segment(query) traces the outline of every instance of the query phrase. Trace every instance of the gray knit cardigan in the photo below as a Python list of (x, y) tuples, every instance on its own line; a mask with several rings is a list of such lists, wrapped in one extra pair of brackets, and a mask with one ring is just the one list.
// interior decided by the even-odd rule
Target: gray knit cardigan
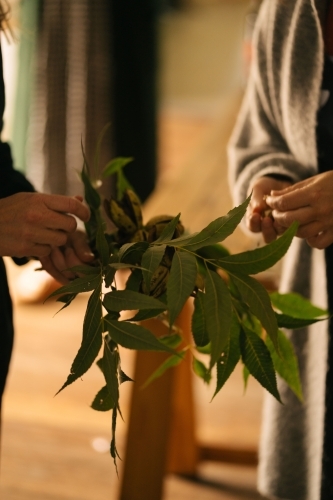
[[(325, 7), (325, 0), (264, 0), (259, 13), (254, 34), (254, 57), (248, 84), (244, 99), (229, 146), (230, 183), (236, 204), (244, 202), (251, 180), (268, 174), (284, 174), (296, 182), (317, 174), (316, 117), (320, 101), (324, 50), (320, 22), (317, 10)], [(325, 395), (325, 379), (327, 368), (328, 325), (324, 322), (306, 329), (289, 332), (299, 359), (305, 401), (302, 405), (280, 379), (278, 383), (284, 405), (280, 405), (269, 394), (265, 396), (260, 448), (259, 491), (269, 498), (292, 500), (320, 500), (320, 495)], [(319, 306), (327, 307), (324, 251), (313, 250), (302, 240), (296, 238), (285, 258), (281, 282), (281, 291), (295, 291), (307, 296)]]

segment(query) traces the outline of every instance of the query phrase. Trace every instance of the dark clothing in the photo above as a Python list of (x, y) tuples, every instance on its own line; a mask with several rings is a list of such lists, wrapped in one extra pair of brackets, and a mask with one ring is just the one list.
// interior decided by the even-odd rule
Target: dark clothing
[[(333, 468), (333, 369), (333, 320), (331, 317), (329, 328), (328, 370), (326, 380), (325, 415), (323, 452), (322, 475), (321, 500), (332, 500), (333, 496), (333, 478), (332, 474)], [(333, 169), (333, 62), (326, 55), (323, 75), (322, 90), (329, 93), (327, 101), (318, 113), (317, 136), (318, 160), (319, 172), (325, 172)], [(328, 300), (329, 311), (333, 311), (333, 245), (330, 245), (325, 251)]]
[[(7, 282), (5, 268), (2, 260), (0, 257), (0, 408), (1, 406), (1, 399), (4, 388), (9, 365), (13, 341), (12, 307)], [(9, 144), (0, 142), (0, 198), (4, 198), (19, 192), (29, 192), (33, 191), (33, 187), (24, 177), (20, 172), (14, 170)], [(1, 50), (0, 48), (0, 109), (1, 125), (5, 104), (5, 99)]]
[(0, 313), (0, 409), (1, 407), (1, 399), (4, 389), (13, 343), (12, 307), (7, 284), (5, 267), (2, 259), (0, 259), (0, 302), (1, 306)]
[(156, 25), (159, 3), (154, 0), (113, 0), (111, 4), (113, 69), (113, 124), (115, 156), (125, 156), (134, 158), (133, 163), (129, 164), (125, 171), (126, 176), (143, 202), (154, 189), (156, 177), (156, 94), (157, 38)]

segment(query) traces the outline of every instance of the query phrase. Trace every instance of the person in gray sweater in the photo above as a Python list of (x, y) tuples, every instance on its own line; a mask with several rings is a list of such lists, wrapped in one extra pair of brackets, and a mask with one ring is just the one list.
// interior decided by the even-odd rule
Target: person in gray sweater
[[(282, 292), (294, 291), (306, 296), (319, 306), (333, 308), (333, 56), (333, 6), (330, 0), (264, 0), (259, 11), (253, 37), (253, 58), (248, 83), (243, 102), (229, 145), (230, 184), (235, 203), (240, 204), (251, 191), (252, 198), (245, 220), (246, 230), (261, 234), (265, 242), (272, 241), (296, 220), (300, 223), (298, 232), (284, 260), (280, 288)], [(326, 321), (305, 329), (288, 332), (299, 360), (304, 402), (300, 403), (282, 380), (278, 380), (283, 406), (267, 394), (264, 403), (258, 479), (259, 491), (268, 498), (288, 500), (328, 500), (333, 498), (333, 344), (330, 339), (333, 335), (333, 324)], [(272, 210), (271, 216), (267, 216), (267, 210)]]

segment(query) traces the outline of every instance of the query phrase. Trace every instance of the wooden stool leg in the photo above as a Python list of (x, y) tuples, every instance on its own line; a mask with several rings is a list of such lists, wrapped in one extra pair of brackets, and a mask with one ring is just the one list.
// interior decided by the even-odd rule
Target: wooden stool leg
[[(173, 377), (170, 436), (168, 442), (168, 451), (167, 472), (187, 475), (192, 476), (196, 475), (196, 471), (199, 458), (198, 448), (196, 440), (195, 429), (195, 419), (192, 370), (192, 357), (190, 352), (187, 352), (186, 358), (180, 365), (175, 368)], [(192, 342), (191, 323), (192, 304), (188, 302), (183, 309), (177, 321), (178, 326), (182, 329), (185, 345)]]
[[(171, 371), (166, 372), (163, 376), (152, 383), (143, 390), (141, 386), (168, 355), (157, 353), (139, 351), (136, 356), (136, 364), (132, 397), (126, 449), (120, 495), (120, 500), (138, 500), (147, 499), (158, 500), (162, 498), (163, 480), (166, 464), (166, 454), (169, 435), (171, 406), (172, 379), (173, 375)], [(160, 332), (164, 328), (159, 321), (151, 320), (146, 326)]]
[[(193, 396), (191, 378), (190, 357), (177, 367), (169, 370), (161, 377), (153, 382), (146, 388), (142, 390), (141, 386), (168, 355), (163, 353), (144, 352), (140, 351), (137, 355), (128, 432), (120, 495), (120, 500), (140, 500), (145, 499), (158, 500), (162, 499), (164, 475), (166, 471), (192, 475), (195, 471), (198, 454), (194, 434), (194, 419)], [(178, 319), (177, 324), (182, 327), (185, 336), (190, 334), (190, 309), (186, 306)], [(144, 324), (159, 336), (167, 333), (166, 327), (156, 320), (151, 320)]]

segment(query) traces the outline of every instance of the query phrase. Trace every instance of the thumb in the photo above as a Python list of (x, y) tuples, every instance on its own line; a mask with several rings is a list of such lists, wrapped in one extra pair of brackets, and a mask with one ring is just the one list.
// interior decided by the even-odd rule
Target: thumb
[(78, 258), (83, 262), (87, 262), (88, 263), (94, 261), (95, 257), (88, 243), (86, 234), (81, 231), (77, 231), (71, 235), (70, 242), (73, 249)]

